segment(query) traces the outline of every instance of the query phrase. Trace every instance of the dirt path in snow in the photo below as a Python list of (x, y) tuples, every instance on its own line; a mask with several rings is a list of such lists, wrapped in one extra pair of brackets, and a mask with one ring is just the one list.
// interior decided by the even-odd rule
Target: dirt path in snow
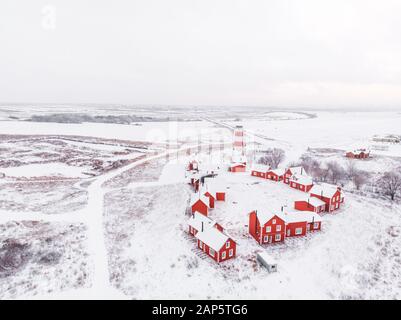
[[(88, 289), (83, 289), (85, 292), (85, 297), (93, 299), (121, 299), (126, 298), (122, 293), (112, 287), (109, 280), (108, 253), (106, 248), (104, 224), (103, 225), (104, 198), (105, 194), (116, 188), (107, 188), (103, 187), (104, 183), (129, 170), (146, 162), (158, 159), (166, 156), (204, 147), (220, 146), (220, 143), (209, 143), (205, 144), (199, 144), (173, 149), (132, 162), (127, 165), (93, 178), (85, 179), (86, 183), (92, 181), (87, 189), (88, 195), (88, 203), (86, 207), (73, 213), (62, 213), (55, 215), (43, 214), (35, 212), (0, 212), (0, 222), (29, 220), (81, 222), (85, 223), (88, 228), (88, 249), (93, 261), (94, 267), (92, 278), (92, 287)], [(129, 187), (134, 188), (142, 186), (159, 185), (169, 184), (168, 182), (160, 181), (153, 182), (142, 182), (134, 183)], [(66, 299), (76, 297), (73, 290), (61, 296)], [(53, 297), (52, 293), (48, 298)], [(81, 181), (76, 184), (81, 184)]]

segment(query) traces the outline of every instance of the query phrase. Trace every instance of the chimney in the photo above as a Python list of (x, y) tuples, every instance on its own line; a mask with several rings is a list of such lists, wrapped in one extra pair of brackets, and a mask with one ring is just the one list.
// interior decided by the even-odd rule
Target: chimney
[(204, 230), (204, 223), (202, 220), (201, 227), (201, 232), (205, 231)]

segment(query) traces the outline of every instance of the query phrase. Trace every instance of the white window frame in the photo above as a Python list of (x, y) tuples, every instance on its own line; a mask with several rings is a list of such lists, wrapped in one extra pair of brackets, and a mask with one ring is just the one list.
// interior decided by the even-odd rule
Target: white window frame
[(319, 227), (319, 223), (318, 222), (314, 222), (313, 227), (314, 229), (318, 229)]
[(281, 230), (281, 225), (276, 225), (276, 231), (280, 232)]
[(226, 251), (223, 251), (221, 257), (223, 259), (227, 258), (226, 257)]
[(229, 257), (232, 257), (233, 255), (233, 249), (230, 249), (229, 252)]
[(271, 226), (266, 226), (266, 230), (265, 228), (266, 232), (267, 233), (271, 232)]
[(275, 241), (281, 241), (281, 234), (276, 234), (275, 237)]
[(264, 236), (263, 242), (266, 243), (268, 242), (269, 236)]
[(210, 247), (209, 248), (209, 255), (213, 257), (215, 257), (215, 255), (216, 251)]
[(297, 228), (295, 230), (295, 235), (301, 235), (303, 232), (303, 228), (301, 227)]
[(227, 249), (230, 248), (230, 241), (227, 241), (226, 243), (226, 247)]
[(272, 224), (276, 224), (276, 219), (273, 219), (272, 222)]

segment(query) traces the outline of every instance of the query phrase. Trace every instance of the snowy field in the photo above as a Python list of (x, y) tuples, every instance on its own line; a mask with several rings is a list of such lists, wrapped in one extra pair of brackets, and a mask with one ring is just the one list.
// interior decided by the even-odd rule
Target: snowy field
[[(401, 206), (398, 198), (395, 202), (371, 194), (345, 193), (345, 204), (337, 214), (323, 216), (323, 230), (303, 238), (289, 239), (283, 244), (260, 248), (247, 232), (247, 214), (254, 209), (277, 209), (284, 205), (290, 206), (302, 193), (285, 185), (252, 177), (248, 174), (231, 174), (222, 171), (216, 178), (227, 187), (227, 202), (218, 202), (210, 217), (221, 223), (238, 242), (238, 258), (218, 265), (211, 260), (201, 258), (192, 239), (187, 234), (185, 210), (192, 191), (185, 181), (184, 164), (195, 154), (208, 162), (228, 162), (233, 126), (242, 124), (247, 133), (249, 162), (256, 162), (255, 145), (267, 148), (280, 147), (286, 154), (282, 167), (306, 154), (324, 163), (334, 161), (346, 167), (345, 151), (372, 145), (373, 135), (401, 134), (401, 114), (396, 112), (294, 112), (286, 110), (240, 109), (230, 112), (222, 108), (184, 110), (179, 108), (173, 110), (173, 121), (166, 121), (171, 110), (146, 108), (130, 109), (102, 109), (112, 123), (101, 123), (102, 119), (79, 116), (74, 123), (48, 122), (55, 109), (35, 108), (20, 109), (4, 105), (0, 112), (0, 298), (94, 298), (247, 299), (326, 299), (401, 299)], [(388, 170), (399, 170), (401, 162), (401, 145), (385, 144), (389, 150), (372, 151), (372, 159), (356, 162), (357, 168), (378, 175)], [(255, 253), (265, 249), (278, 260), (278, 272), (270, 275), (255, 262)], [(94, 106), (83, 111), (95, 115)], [(128, 113), (132, 120), (120, 123)], [(57, 113), (68, 112), (68, 107), (60, 108)], [(90, 122), (78, 122), (82, 118)]]

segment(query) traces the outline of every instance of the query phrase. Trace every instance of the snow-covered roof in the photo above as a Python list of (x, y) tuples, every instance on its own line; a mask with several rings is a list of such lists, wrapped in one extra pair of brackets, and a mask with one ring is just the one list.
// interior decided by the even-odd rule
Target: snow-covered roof
[(215, 197), (217, 192), (226, 192), (226, 188), (224, 185), (211, 183), (207, 182), (209, 183), (205, 183), (204, 185), (201, 189), (201, 193), (204, 194), (207, 192), (208, 192), (214, 196)]
[(285, 221), (288, 222), (292, 223), (297, 222), (303, 222), (305, 221), (309, 223), (316, 222), (321, 222), (322, 218), (317, 214), (313, 212), (303, 211), (299, 211), (293, 210), (295, 211), (289, 211), (285, 213)]
[(302, 166), (299, 166), (295, 167), (291, 167), (287, 169), (290, 169), (292, 174), (295, 175), (307, 175), (306, 171), (305, 170)]
[(202, 214), (197, 212), (196, 212), (189, 218), (188, 223), (188, 225), (199, 231), (200, 230), (202, 230), (202, 222), (203, 224), (204, 229), (208, 227), (213, 227), (216, 223), (216, 222)]
[(256, 254), (258, 255), (267, 263), (271, 265), (272, 264), (277, 264), (276, 260), (270, 255), (265, 251), (263, 251)]
[(293, 181), (303, 185), (312, 185), (313, 183), (313, 181), (311, 177), (307, 175), (299, 175), (295, 174), (294, 176), (293, 174), (290, 180), (291, 181)]
[(247, 166), (243, 163), (239, 162), (234, 162), (230, 164), (230, 167), (243, 166)]
[(283, 176), (285, 173), (285, 169), (279, 168), (272, 170), (269, 171), (271, 172), (278, 176)]
[(227, 235), (220, 231), (216, 228), (207, 228), (202, 232), (198, 230), (198, 232), (195, 237), (216, 251), (219, 251), (223, 246), (230, 238)]
[(275, 216), (279, 217), (280, 218), (285, 221), (285, 217), (283, 213), (281, 211), (277, 212), (278, 211), (261, 210), (257, 210), (256, 212), (260, 225), (264, 225), (265, 224)]
[(266, 172), (270, 170), (270, 166), (261, 164), (256, 164), (252, 165), (252, 166), (251, 170), (261, 172)]
[(332, 198), (337, 191), (338, 191), (337, 186), (328, 184), (324, 183), (326, 184), (316, 185), (315, 185), (311, 188), (310, 193), (329, 198)]
[(364, 154), (369, 153), (370, 153), (370, 150), (363, 148), (359, 148), (361, 149), (356, 149), (352, 151), (347, 151), (355, 154), (366, 153)]
[(315, 207), (317, 207), (325, 205), (326, 203), (318, 198), (314, 197), (306, 197), (306, 198), (298, 200), (299, 201), (304, 201), (309, 203)]
[(199, 196), (199, 194), (194, 195), (191, 200), (190, 204), (191, 208), (198, 200), (200, 200), (206, 204), (208, 207), (209, 205), (209, 198), (207, 197), (202, 193), (201, 192)]

